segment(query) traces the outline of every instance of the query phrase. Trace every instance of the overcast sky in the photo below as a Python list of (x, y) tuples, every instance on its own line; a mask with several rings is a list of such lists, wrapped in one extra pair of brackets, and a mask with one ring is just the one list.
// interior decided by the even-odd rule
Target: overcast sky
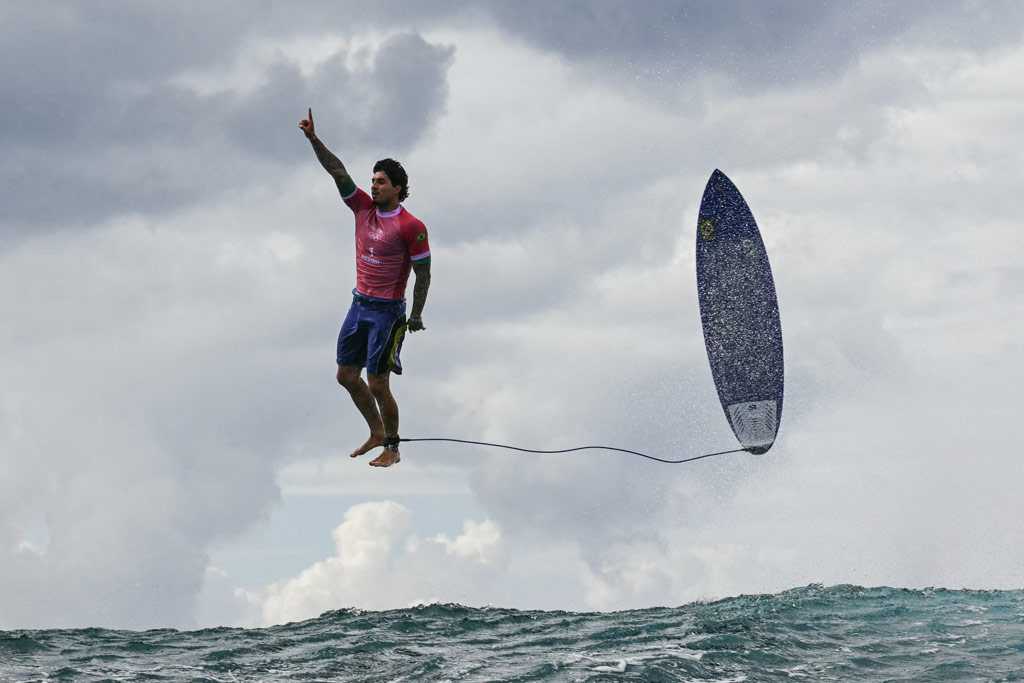
[[(665, 605), (818, 583), (1020, 589), (1024, 552), (1024, 466), (1016, 445), (1024, 364), (1024, 192), (1024, 4), (959, 0), (851, 3), (619, 1), (417, 2), (14, 2), (0, 4), (0, 612), (0, 628), (253, 626), (302, 619), (345, 606), (384, 610), (429, 601), (534, 609), (606, 610)], [(729, 455), (675, 467), (607, 451), (541, 456), (452, 444), (405, 444), (401, 465), (382, 471), (345, 456), (366, 438), (364, 423), (334, 380), (334, 345), (354, 281), (352, 218), (296, 125), (312, 106), (318, 133), (364, 187), (377, 158), (399, 157), (411, 175), (408, 207), (431, 231), (433, 282), (421, 332), (406, 340), (403, 376), (394, 380), (404, 436), (482, 439), (541, 449), (606, 444), (677, 459), (736, 447), (707, 368), (695, 291), (694, 246), (700, 193), (714, 168), (722, 169), (741, 189), (760, 225), (776, 278), (785, 343), (786, 407), (777, 444), (766, 456)]]

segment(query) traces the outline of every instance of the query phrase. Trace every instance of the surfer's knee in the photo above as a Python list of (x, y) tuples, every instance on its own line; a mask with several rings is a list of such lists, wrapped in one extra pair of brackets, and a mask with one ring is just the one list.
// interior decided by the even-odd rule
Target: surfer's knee
[(360, 379), (360, 368), (349, 366), (338, 366), (337, 376), (337, 380), (339, 384), (347, 388), (354, 386)]

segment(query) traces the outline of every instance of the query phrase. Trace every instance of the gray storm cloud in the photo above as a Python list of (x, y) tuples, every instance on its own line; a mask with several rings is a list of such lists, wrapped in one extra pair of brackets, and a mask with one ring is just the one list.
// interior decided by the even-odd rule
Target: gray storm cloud
[[(860, 3), (854, 8), (796, 3), (652, 3), (307, 3), (299, 10), (275, 4), (5, 3), (0, 10), (0, 151), (0, 290), (0, 585), (0, 628), (103, 625), (143, 628), (231, 622), (236, 608), (272, 621), (360, 603), (379, 608), (435, 599), (536, 607), (615, 609), (823, 581), (1011, 586), (1020, 560), (1018, 467), (1005, 451), (1020, 366), (1019, 168), (1020, 10), (1016, 3)], [(700, 189), (715, 166), (737, 181), (761, 225), (776, 275), (787, 351), (787, 415), (771, 457), (712, 460), (684, 470), (605, 453), (545, 458), (466, 448), (409, 447), (401, 486), (389, 489), (361, 463), (335, 461), (363, 427), (334, 383), (332, 346), (352, 281), (350, 216), (295, 125), (311, 105), (322, 137), (359, 178), (381, 156), (402, 156), (415, 188), (409, 208), (428, 223), (437, 266), (426, 315), (429, 333), (408, 339), (399, 391), (405, 436), (454, 435), (551, 449), (597, 442), (682, 458), (733, 444), (706, 367), (693, 286), (692, 238)], [(243, 592), (210, 557), (285, 506), (277, 476), (291, 464), (321, 496), (339, 490), (324, 557)], [(412, 532), (416, 495), (451, 504), (431, 481), (474, 498), (463, 532)], [(376, 569), (395, 583), (393, 592), (372, 592)], [(361, 559), (358, 545), (388, 541)]]
[[(115, 215), (172, 211), (243, 185), (268, 181), (283, 169), (307, 161), (306, 149), (294, 144), (295, 122), (312, 105), (353, 153), (383, 138), (396, 155), (407, 151), (443, 112), (452, 48), (428, 44), (419, 34), (399, 32), (385, 39), (367, 58), (349, 63), (344, 51), (318, 65), (308, 77), (284, 55), (265, 67), (256, 87), (201, 92), (178, 81), (181, 75), (228, 67), (255, 31), (251, 16), (235, 27), (228, 11), (201, 10), (188, 21), (183, 13), (164, 10), (148, 13), (130, 3), (116, 12), (112, 4), (85, 8), (72, 4), (61, 6), (57, 21), (43, 20), (44, 11), (16, 4), (4, 11), (4, 39), (0, 57), (19, 68), (5, 70), (0, 92), (5, 104), (0, 124), (2, 198), (5, 208), (0, 228), (9, 236), (36, 229), (80, 226)], [(29, 33), (32, 43), (17, 37)]]
[(995, 2), (982, 7), (961, 0), (896, 2), (869, 1), (850, 6), (789, 1), (766, 3), (750, 0), (714, 3), (655, 0), (640, 7), (615, 0), (573, 0), (552, 5), (541, 0), (528, 0), (514, 4), (497, 1), (486, 4), (487, 10), (503, 28), (547, 50), (552, 50), (576, 62), (589, 62), (618, 73), (624, 80), (671, 89), (683, 87), (700, 75), (720, 74), (741, 84), (745, 90), (773, 89), (785, 85), (825, 82), (848, 69), (866, 52), (893, 44), (942, 46), (951, 43), (974, 50), (992, 49), (1017, 39), (1021, 7), (1013, 2)]

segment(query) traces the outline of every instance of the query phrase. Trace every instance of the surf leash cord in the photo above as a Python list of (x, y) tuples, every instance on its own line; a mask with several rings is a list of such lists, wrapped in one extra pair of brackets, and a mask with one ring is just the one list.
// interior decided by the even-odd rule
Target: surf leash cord
[(630, 454), (666, 464), (680, 464), (717, 456), (735, 453), (745, 452), (747, 449), (737, 449), (701, 455), (677, 460), (665, 459), (635, 451), (621, 448), (606, 446), (584, 446), (571, 448), (551, 450), (529, 449), (515, 446), (478, 441), (450, 438), (398, 438), (398, 442), (448, 442), (484, 446), (537, 454), (557, 454), (588, 450), (604, 450)]

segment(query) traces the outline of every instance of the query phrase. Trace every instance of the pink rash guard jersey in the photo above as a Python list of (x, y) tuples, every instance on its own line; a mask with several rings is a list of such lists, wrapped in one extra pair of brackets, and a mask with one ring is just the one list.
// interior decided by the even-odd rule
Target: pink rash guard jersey
[(380, 299), (395, 300), (404, 299), (412, 263), (429, 258), (430, 252), (427, 231), (425, 225), (401, 206), (391, 212), (380, 212), (366, 192), (358, 188), (343, 199), (355, 216), (356, 290), (363, 295)]

